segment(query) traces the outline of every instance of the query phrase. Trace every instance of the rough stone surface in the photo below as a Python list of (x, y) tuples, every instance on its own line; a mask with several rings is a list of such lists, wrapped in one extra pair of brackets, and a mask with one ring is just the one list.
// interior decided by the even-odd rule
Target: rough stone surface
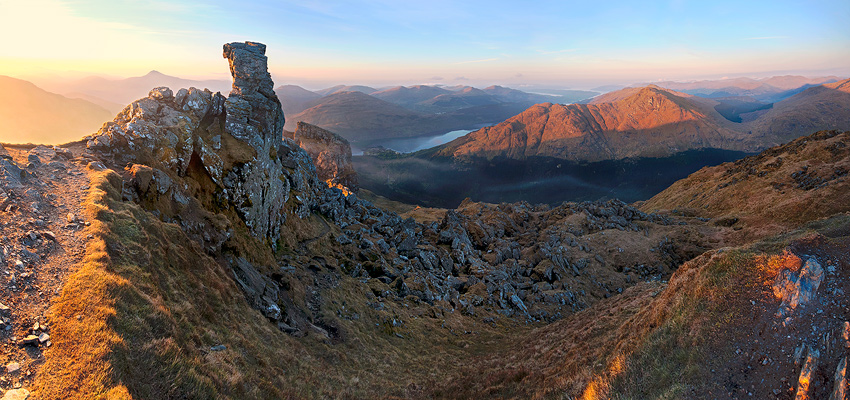
[(842, 400), (846, 399), (847, 377), (846, 378), (847, 362), (847, 357), (844, 357), (839, 363), (836, 369), (834, 377), (834, 387), (831, 395), (829, 400)]
[(813, 374), (815, 373), (820, 355), (818, 350), (809, 347), (809, 352), (798, 378), (798, 386), (795, 398), (795, 400), (805, 400), (810, 398), (810, 386), (812, 383)]
[[(273, 83), (268, 72), (264, 45), (251, 42), (225, 44), (224, 57), (228, 59), (234, 81), (230, 97), (197, 88), (180, 89), (175, 96), (169, 88), (154, 88), (147, 97), (131, 103), (112, 121), (105, 124), (97, 134), (89, 138), (87, 148), (109, 160), (116, 167), (131, 166), (128, 174), (136, 191), (126, 194), (128, 198), (161, 206), (164, 197), (171, 204), (172, 214), (179, 216), (182, 224), (203, 232), (195, 232), (198, 237), (215, 236), (215, 224), (204, 220), (193, 220), (193, 212), (183, 211), (193, 207), (190, 193), (183, 187), (171, 184), (172, 179), (203, 170), (216, 187), (210, 189), (236, 210), (256, 237), (275, 238), (286, 217), (284, 210), (292, 191), (302, 194), (293, 206), (297, 214), (304, 215), (309, 208), (316, 182), (315, 169), (308, 156), (292, 142), (282, 139), (284, 117), (279, 101), (273, 91)], [(221, 242), (220, 237), (205, 245), (214, 251)], [(155, 183), (155, 192), (149, 185)]]
[(6, 392), (0, 400), (25, 400), (29, 398), (30, 392), (26, 389), (14, 389)]
[(808, 258), (798, 272), (790, 269), (786, 269), (780, 272), (773, 287), (774, 295), (782, 301), (778, 314), (781, 316), (786, 316), (798, 307), (810, 303), (824, 278), (824, 270), (815, 258)]
[(11, 362), (6, 365), (6, 372), (10, 374), (11, 374), (15, 373), (21, 369), (20, 364), (16, 362)]
[(358, 188), (358, 178), (351, 161), (352, 154), (349, 142), (344, 138), (332, 132), (304, 122), (298, 122), (295, 132), (284, 132), (284, 135), (292, 139), (309, 154), (315, 165), (317, 174), (320, 180), (324, 181), (331, 186), (341, 185), (348, 191), (355, 192)]

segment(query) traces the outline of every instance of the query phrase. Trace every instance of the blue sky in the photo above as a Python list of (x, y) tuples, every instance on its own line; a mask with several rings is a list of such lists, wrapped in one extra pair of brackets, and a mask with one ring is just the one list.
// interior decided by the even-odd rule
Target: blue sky
[(668, 79), (693, 79), (743, 75), (760, 76), (789, 73), (850, 75), (850, 1), (535, 1), (410, 1), (394, 0), (344, 1), (218, 1), (40, 0), (18, 1), (0, 0), (0, 15), (17, 15), (0, 27), (3, 37), (27, 38), (5, 46), (0, 55), (0, 74), (74, 71), (122, 76), (141, 75), (153, 68), (172, 75), (199, 77), (225, 77), (228, 72), (220, 53), (223, 42), (253, 40), (269, 45), (270, 67), (278, 83), (296, 83), (317, 88), (328, 83), (403, 84), (419, 83), (468, 84), (550, 84), (564, 87)]

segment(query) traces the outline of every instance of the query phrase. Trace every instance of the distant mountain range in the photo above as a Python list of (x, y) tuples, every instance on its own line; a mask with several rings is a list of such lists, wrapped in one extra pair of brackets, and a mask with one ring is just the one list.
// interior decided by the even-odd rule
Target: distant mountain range
[(539, 104), (495, 126), (483, 128), (445, 145), (433, 152), (434, 156), (491, 158), (497, 156), (519, 159), (535, 156), (551, 157), (580, 162), (623, 159), (633, 157), (663, 157), (687, 150), (709, 148), (753, 152), (791, 140), (803, 134), (821, 129), (850, 129), (850, 79), (810, 88), (775, 104), (772, 108), (741, 114), (748, 122), (734, 123), (716, 110), (719, 102), (651, 85), (639, 88), (628, 88), (596, 97), (588, 104)]
[[(715, 98), (745, 96), (754, 98), (760, 101), (771, 102), (776, 102), (800, 92), (810, 87), (839, 81), (841, 78), (834, 76), (816, 77), (812, 78), (795, 75), (786, 75), (759, 79), (748, 78), (744, 77), (718, 80), (706, 80), (690, 82), (675, 82), (671, 81), (655, 82), (657, 86), (703, 97)], [(637, 86), (645, 86), (645, 83)]]
[(400, 86), (379, 90), (364, 86), (337, 86), (314, 92), (292, 85), (284, 85), (275, 90), (281, 100), (287, 121), (286, 128), (292, 130), (300, 122), (306, 122), (338, 133), (352, 142), (371, 142), (383, 139), (419, 136), (442, 133), (452, 130), (470, 128), (480, 124), (495, 123), (515, 115), (533, 104), (541, 102), (571, 102), (590, 97), (598, 93), (585, 91), (572, 91), (559, 95), (533, 94), (499, 86), (493, 86), (483, 89), (466, 86), (446, 87), (419, 85), (407, 87)]
[[(432, 135), (506, 121), (496, 126), (474, 133), (441, 150), (439, 154), (509, 155), (514, 158), (532, 155), (550, 155), (570, 159), (603, 159), (629, 157), (635, 154), (668, 154), (691, 148), (761, 149), (821, 128), (840, 125), (846, 118), (846, 87), (833, 76), (815, 78), (780, 76), (764, 79), (741, 78), (695, 82), (661, 82), (647, 89), (629, 88), (594, 97), (598, 92), (562, 90), (556, 95), (534, 93), (498, 86), (481, 89), (467, 86), (439, 86), (423, 85), (376, 88), (359, 85), (338, 85), (313, 92), (294, 85), (283, 85), (276, 89), (286, 116), (288, 129), (294, 129), (297, 122), (307, 122), (336, 132), (359, 146), (379, 143), (382, 139)], [(3, 84), (14, 88), (5, 90), (4, 99), (18, 98), (17, 89), (30, 93), (28, 109), (39, 110), (41, 102), (52, 109), (76, 110), (65, 121), (77, 121), (56, 127), (51, 120), (31, 117), (13, 100), (1, 111), (7, 120), (3, 129), (27, 140), (57, 143), (56, 136), (73, 140), (96, 129), (99, 125), (134, 100), (145, 96), (154, 87), (167, 86), (175, 90), (185, 87), (209, 88), (214, 91), (230, 92), (230, 82), (222, 80), (189, 80), (152, 71), (143, 76), (120, 79), (93, 77), (50, 84), (42, 90), (33, 85), (12, 85), (8, 79)], [(561, 105), (583, 100), (589, 104)], [(639, 146), (629, 144), (639, 137)], [(816, 84), (832, 81), (823, 87)], [(6, 141), (17, 141), (7, 135)]]
[(722, 101), (690, 95), (653, 85), (637, 88), (627, 88), (595, 97), (587, 104), (537, 104), (497, 125), (479, 129), (444, 145), (410, 154), (401, 154), (388, 151), (371, 151), (353, 160), (363, 188), (395, 200), (430, 206), (453, 207), (466, 197), (485, 202), (524, 201), (557, 204), (563, 201), (580, 201), (614, 197), (634, 201), (647, 199), (673, 182), (683, 178), (703, 167), (736, 160), (764, 149), (822, 129), (850, 130), (850, 79), (809, 88), (776, 104), (765, 104), (749, 97), (726, 98)]
[(58, 144), (79, 140), (82, 136), (94, 133), (106, 121), (115, 116), (112, 112), (87, 100), (70, 98), (43, 90), (30, 82), (5, 76), (0, 76), (0, 143), (35, 143)]

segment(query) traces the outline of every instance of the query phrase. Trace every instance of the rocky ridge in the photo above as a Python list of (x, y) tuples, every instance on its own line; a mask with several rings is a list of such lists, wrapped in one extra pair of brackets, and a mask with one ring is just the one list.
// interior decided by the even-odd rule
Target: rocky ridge
[(88, 140), (88, 148), (130, 174), (135, 198), (146, 198), (154, 202), (165, 197), (171, 198), (170, 215), (186, 214), (191, 198), (187, 186), (175, 185), (175, 179), (184, 176), (194, 170), (210, 178), (217, 201), (231, 203), (255, 236), (274, 238), (278, 233), (287, 213), (282, 212), (292, 190), (303, 194), (295, 205), (296, 213), (307, 213), (311, 205), (303, 203), (316, 185), (314, 167), (308, 156), (292, 141), (282, 139), (284, 117), (278, 100), (272, 89), (273, 84), (266, 68), (265, 45), (250, 43), (225, 45), (224, 56), (230, 60), (234, 83), (229, 97), (196, 88), (180, 89), (176, 95), (168, 88), (156, 88), (145, 98), (133, 102)]
[[(693, 207), (674, 208), (658, 214), (616, 200), (552, 205), (463, 203), (456, 210), (430, 211), (440, 216), (424, 223), (386, 211), (359, 197), (321, 183), (309, 153), (279, 132), (284, 118), (270, 91), (263, 45), (233, 42), (224, 47), (235, 81), (230, 97), (194, 89), (157, 88), (128, 107), (96, 135), (67, 149), (0, 149), (0, 175), (9, 211), (25, 217), (4, 222), (4, 254), (27, 258), (25, 250), (50, 261), (82, 243), (78, 235), (90, 232), (85, 264), (63, 289), (61, 307), (53, 308), (46, 328), (17, 314), (43, 284), (56, 288), (52, 275), (74, 269), (60, 262), (7, 265), (9, 271), (35, 270), (35, 283), (0, 312), (23, 335), (24, 351), (38, 350), (5, 363), (7, 384), (28, 383), (24, 370), (37, 367), (42, 336), (55, 343), (47, 352), (35, 396), (59, 397), (73, 393), (124, 398), (305, 398), (390, 396), (436, 398), (584, 396), (592, 399), (625, 393), (635, 397), (740, 397), (793, 391), (817, 397), (846, 386), (847, 311), (847, 216), (838, 215), (797, 232), (743, 249), (716, 249), (737, 232), (758, 233), (758, 226), (743, 224), (723, 209), (712, 215)], [(724, 165), (702, 183), (693, 178), (684, 189), (705, 184), (718, 189), (709, 197), (743, 198), (722, 189), (756, 187), (764, 178), (793, 199), (784, 215), (804, 214), (787, 228), (827, 215), (803, 213), (807, 193), (816, 193), (841, 206), (846, 187), (843, 174), (833, 172), (846, 164), (846, 134), (822, 132), (740, 162)], [(90, 231), (78, 216), (59, 212), (72, 204), (93, 216)], [(790, 262), (771, 262), (770, 255), (786, 245), (794, 255)], [(58, 229), (68, 229), (68, 236), (53, 244)], [(20, 274), (2, 288), (15, 292)], [(83, 182), (83, 170), (93, 177), (90, 191)], [(25, 387), (5, 395), (28, 395)]]

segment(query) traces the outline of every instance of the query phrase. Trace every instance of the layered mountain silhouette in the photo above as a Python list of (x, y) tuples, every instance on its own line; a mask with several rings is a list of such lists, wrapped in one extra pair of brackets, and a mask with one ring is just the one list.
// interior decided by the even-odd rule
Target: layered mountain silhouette
[(284, 85), (274, 89), (277, 96), (281, 101), (282, 109), (286, 115), (293, 115), (299, 113), (309, 107), (308, 104), (322, 98), (323, 96), (315, 92), (310, 91), (296, 85)]
[(382, 139), (432, 135), (458, 129), (471, 129), (477, 125), (498, 122), (515, 115), (533, 104), (547, 101), (572, 102), (592, 96), (596, 92), (570, 91), (560, 95), (535, 94), (498, 86), (493, 86), (483, 89), (466, 86), (443, 87), (430, 85), (400, 86), (378, 90), (369, 87), (340, 85), (317, 91), (310, 91), (294, 85), (286, 85), (275, 89), (287, 114), (287, 129), (295, 129), (296, 122), (305, 122), (337, 132), (352, 142), (370, 143)]
[(359, 92), (367, 94), (371, 94), (379, 90), (368, 86), (360, 85), (337, 85), (332, 87), (315, 91), (315, 92), (321, 96), (326, 96), (341, 92), (352, 91)]
[(742, 118), (753, 121), (747, 129), (769, 137), (777, 138), (774, 144), (786, 142), (813, 131), (833, 127), (837, 129), (850, 129), (850, 78), (840, 81), (809, 88), (785, 100), (775, 103), (771, 109), (742, 115)]
[(785, 75), (760, 79), (756, 79), (744, 77), (728, 79), (712, 80), (705, 80), (690, 82), (676, 82), (670, 81), (658, 82), (654, 83), (661, 87), (704, 97), (717, 98), (741, 96), (751, 97), (763, 101), (774, 102), (788, 97), (810, 87), (841, 80), (841, 78), (834, 76), (816, 77), (812, 78), (796, 75)]
[(429, 100), (438, 96), (450, 94), (453, 93), (449, 90), (438, 87), (423, 85), (410, 86), (412, 87), (399, 86), (375, 92), (370, 95), (385, 101), (400, 105), (409, 107), (421, 102)]
[(82, 136), (96, 131), (102, 124), (113, 116), (110, 111), (94, 103), (81, 99), (73, 99), (46, 91), (27, 81), (4, 76), (0, 76), (0, 142), (11, 143), (44, 143), (59, 144), (77, 140)]
[(412, 136), (442, 129), (441, 126), (427, 116), (379, 99), (358, 91), (345, 91), (332, 94), (322, 98), (318, 104), (294, 115), (288, 116), (286, 122), (286, 129), (294, 130), (297, 122), (306, 122), (338, 133), (347, 139), (353, 141), (385, 137), (399, 137)]
[(628, 88), (596, 97), (588, 104), (563, 105), (548, 103), (536, 105), (496, 126), (483, 128), (444, 146), (433, 154), (437, 156), (491, 158), (497, 156), (519, 159), (534, 156), (552, 157), (579, 162), (623, 159), (634, 157), (662, 157), (688, 150), (709, 148), (753, 152), (788, 141), (806, 132), (833, 127), (841, 129), (850, 128), (850, 95), (847, 91), (847, 80), (808, 89), (776, 104), (771, 109), (741, 114), (750, 121), (736, 124), (717, 112), (719, 102), (651, 85), (639, 88)]

